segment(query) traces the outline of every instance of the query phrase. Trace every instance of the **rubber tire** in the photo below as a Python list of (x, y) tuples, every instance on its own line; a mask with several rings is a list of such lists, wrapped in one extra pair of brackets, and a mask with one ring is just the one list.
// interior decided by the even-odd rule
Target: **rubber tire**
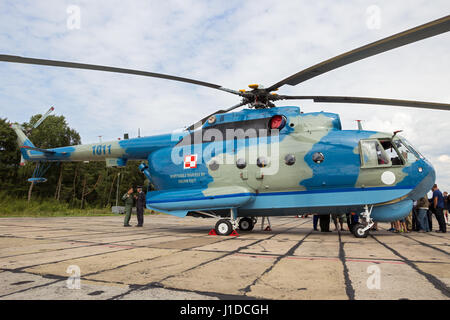
[(248, 218), (243, 218), (239, 220), (239, 229), (242, 231), (252, 231), (254, 227), (254, 223), (252, 219)]
[[(215, 230), (217, 234), (217, 235), (221, 235), (226, 236), (232, 233), (233, 229), (232, 225), (230, 221), (225, 219), (221, 219), (216, 223), (215, 228)], [(226, 229), (225, 227), (226, 225)]]
[(365, 227), (364, 225), (360, 224), (356, 224), (353, 228), (353, 233), (356, 238), (366, 238), (368, 235), (369, 234), (369, 230), (367, 230), (363, 233), (361, 233), (362, 229), (366, 228)]

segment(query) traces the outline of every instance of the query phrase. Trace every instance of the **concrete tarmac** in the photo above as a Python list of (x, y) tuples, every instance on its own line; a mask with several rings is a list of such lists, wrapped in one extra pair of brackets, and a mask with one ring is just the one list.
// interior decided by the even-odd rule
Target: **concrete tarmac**
[[(312, 219), (291, 217), (271, 218), (273, 231), (261, 231), (259, 221), (253, 232), (240, 232), (240, 236), (208, 236), (216, 219), (187, 217), (180, 218), (164, 215), (146, 215), (143, 228), (123, 227), (123, 216), (36, 218), (0, 218), (0, 299), (166, 299), (388, 299), (427, 299), (450, 300), (450, 259), (449, 234), (416, 232), (396, 234), (387, 231), (389, 224), (379, 223), (380, 230), (372, 233), (366, 239), (357, 239), (348, 231), (324, 233), (312, 231)], [(137, 224), (133, 215), (132, 223)]]

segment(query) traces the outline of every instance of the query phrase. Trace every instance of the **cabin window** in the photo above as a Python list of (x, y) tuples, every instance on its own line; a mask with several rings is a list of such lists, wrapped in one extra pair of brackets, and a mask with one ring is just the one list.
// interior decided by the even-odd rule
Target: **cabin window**
[(366, 167), (383, 166), (390, 165), (391, 162), (386, 153), (384, 148), (378, 140), (363, 140), (360, 142), (362, 161), (362, 165)]
[(293, 165), (294, 163), (295, 165), (295, 160), (296, 160), (294, 155), (292, 154), (287, 154), (285, 157), (285, 164), (289, 166)]
[(262, 156), (257, 158), (257, 166), (261, 168), (267, 167), (269, 163), (268, 159), (265, 157)]
[(314, 162), (319, 164), (323, 162), (324, 161), (324, 157), (323, 153), (319, 152), (317, 152), (312, 155), (312, 159)]
[(236, 164), (237, 168), (242, 169), (244, 169), (246, 167), (246, 163), (245, 159), (241, 158), (240, 158), (236, 160)]
[(212, 160), (209, 165), (209, 168), (213, 171), (217, 170), (219, 168), (219, 164), (217, 160)]

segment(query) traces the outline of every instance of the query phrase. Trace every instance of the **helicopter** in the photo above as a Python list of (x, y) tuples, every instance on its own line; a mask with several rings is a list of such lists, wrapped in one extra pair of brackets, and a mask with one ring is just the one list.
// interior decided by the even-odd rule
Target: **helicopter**
[[(105, 161), (107, 167), (124, 167), (128, 160), (142, 160), (139, 169), (156, 189), (146, 193), (146, 208), (180, 217), (201, 215), (218, 219), (213, 230), (219, 235), (229, 235), (236, 230), (251, 231), (259, 218), (306, 214), (340, 214), (357, 211), (361, 218), (352, 231), (355, 237), (366, 238), (375, 221), (396, 221), (410, 214), (414, 202), (427, 193), (435, 182), (436, 175), (432, 164), (398, 132), (390, 133), (363, 130), (359, 123), (358, 130), (342, 130), (339, 114), (324, 112), (303, 113), (298, 106), (277, 107), (274, 102), (284, 100), (310, 100), (329, 103), (349, 103), (423, 108), (450, 111), (450, 104), (418, 101), (362, 97), (332, 96), (294, 96), (275, 93), (284, 85), (294, 86), (343, 66), (402, 46), (450, 31), (450, 16), (446, 16), (347, 52), (300, 71), (266, 88), (259, 84), (249, 84), (249, 90), (234, 90), (212, 83), (165, 74), (106, 66), (5, 55), (0, 55), (0, 61), (14, 63), (60, 67), (128, 74), (178, 81), (222, 91), (238, 96), (242, 100), (234, 106), (216, 111), (182, 130), (170, 133), (122, 140), (47, 149), (35, 147), (19, 124), (10, 125), (16, 133), (23, 160), (36, 162), (37, 166), (59, 161)], [(41, 173), (45, 170), (38, 170), (29, 181), (41, 182), (45, 180)], [(247, 109), (232, 111), (248, 105)]]

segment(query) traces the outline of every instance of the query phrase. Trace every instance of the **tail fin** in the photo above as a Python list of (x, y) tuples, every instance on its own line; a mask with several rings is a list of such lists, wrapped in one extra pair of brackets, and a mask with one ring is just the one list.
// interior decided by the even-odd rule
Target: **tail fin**
[(20, 149), (22, 155), (20, 165), (24, 165), (26, 160), (29, 159), (28, 152), (25, 148), (21, 148), (24, 146), (31, 147), (35, 147), (34, 145), (28, 138), (22, 130), (22, 127), (18, 124), (15, 123), (10, 125), (11, 127), (15, 132), (17, 136), (17, 143)]

